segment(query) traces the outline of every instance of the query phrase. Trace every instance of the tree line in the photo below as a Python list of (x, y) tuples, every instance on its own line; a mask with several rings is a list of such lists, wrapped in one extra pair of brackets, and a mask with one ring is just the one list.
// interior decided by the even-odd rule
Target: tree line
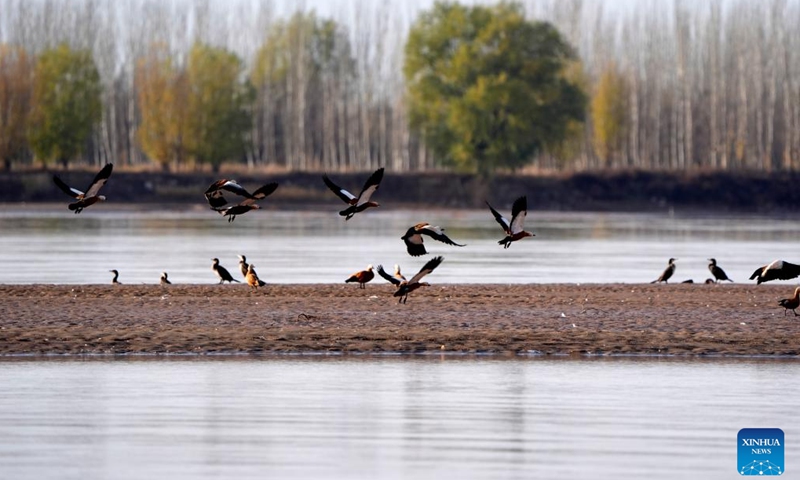
[[(366, 170), (381, 166), (400, 172), (454, 167), (489, 174), (499, 169), (559, 170), (638, 169), (669, 170), (796, 170), (800, 165), (800, 35), (793, 26), (800, 17), (800, 6), (791, 0), (683, 2), (641, 2), (627, 9), (583, 0), (549, 0), (464, 6), (440, 2), (424, 10), (402, 1), (391, 4), (361, 0), (342, 3), (341, 11), (320, 14), (308, 7), (286, 12), (271, 2), (112, 0), (0, 0), (0, 163), (5, 168), (33, 164), (104, 164), (182, 169), (233, 164), (280, 170)], [(428, 53), (437, 47), (440, 56), (433, 60)]]

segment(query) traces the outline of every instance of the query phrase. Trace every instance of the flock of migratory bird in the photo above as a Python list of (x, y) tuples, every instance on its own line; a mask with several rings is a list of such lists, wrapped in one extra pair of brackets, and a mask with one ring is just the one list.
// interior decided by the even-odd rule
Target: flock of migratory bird
[[(277, 182), (266, 184), (251, 193), (234, 180), (222, 179), (210, 185), (204, 193), (210, 208), (233, 222), (237, 216), (260, 208), (257, 202), (272, 194), (279, 187)], [(428, 261), (410, 280), (403, 276), (398, 265), (394, 265), (394, 274), (388, 274), (380, 264), (374, 270), (371, 264), (366, 269), (355, 273), (346, 279), (345, 283), (357, 283), (361, 289), (375, 277), (373, 270), (396, 287), (394, 294), (399, 302), (406, 303), (409, 293), (430, 284), (420, 281), (435, 270), (445, 260), (440, 255)], [(358, 213), (380, 205), (370, 199), (379, 187), (384, 175), (384, 168), (380, 168), (369, 177), (358, 196), (334, 183), (326, 174), (322, 177), (324, 184), (348, 206), (338, 213), (348, 220)], [(108, 163), (100, 170), (84, 192), (68, 185), (54, 174), (53, 180), (59, 188), (75, 200), (68, 205), (69, 210), (79, 213), (84, 209), (107, 198), (99, 193), (110, 177), (114, 165)], [(505, 237), (497, 243), (507, 249), (514, 242), (535, 234), (524, 230), (524, 221), (527, 214), (527, 196), (521, 196), (513, 203), (510, 221), (486, 202), (494, 218), (504, 231)], [(455, 242), (446, 235), (441, 227), (422, 222), (410, 227), (402, 237), (409, 255), (420, 256), (427, 254), (423, 235), (449, 245), (461, 247), (466, 246)], [(800, 276), (800, 266), (781, 260), (777, 260), (756, 269), (750, 278), (759, 284), (773, 280), (788, 280)], [(247, 284), (255, 289), (266, 284), (258, 277), (253, 264), (248, 264), (244, 255), (239, 255), (239, 267)], [(796, 287), (793, 297), (779, 300), (779, 305), (785, 308), (784, 315), (790, 310), (798, 317), (796, 310), (800, 305), (800, 287)], [(715, 259), (711, 257), (708, 267), (714, 278), (706, 280), (706, 283), (732, 281), (718, 265)], [(221, 282), (239, 282), (214, 258), (212, 262), (212, 268)], [(669, 282), (676, 270), (675, 258), (670, 258), (667, 267), (659, 277), (651, 283)], [(167, 273), (163, 272), (160, 280), (162, 285), (170, 284)], [(119, 284), (119, 271), (111, 270), (114, 275), (111, 283)], [(230, 194), (242, 199), (236, 203), (228, 201)]]

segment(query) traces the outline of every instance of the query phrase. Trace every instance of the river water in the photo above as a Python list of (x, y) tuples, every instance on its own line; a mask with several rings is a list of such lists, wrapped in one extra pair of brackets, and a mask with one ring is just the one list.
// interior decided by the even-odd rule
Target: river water
[(737, 431), (742, 428), (782, 428), (786, 436), (786, 472), (794, 479), (800, 466), (800, 418), (797, 414), (800, 382), (796, 360), (717, 359), (673, 360), (664, 358), (538, 359), (444, 357), (332, 357), (111, 359), (36, 360), (6, 359), (0, 362), (0, 476), (5, 479), (263, 479), (409, 479), (491, 479), (520, 478), (618, 479), (737, 478)]
[[(641, 283), (656, 279), (671, 256), (678, 259), (674, 281), (708, 279), (707, 258), (714, 256), (732, 279), (743, 283), (757, 267), (779, 258), (800, 264), (800, 220), (796, 217), (599, 213), (530, 212), (525, 227), (537, 235), (515, 243), (507, 251), (495, 243), (504, 235), (487, 210), (370, 210), (346, 222), (333, 211), (254, 211), (231, 222), (208, 210), (120, 211), (103, 204), (76, 216), (64, 208), (2, 207), (0, 215), (0, 283), (52, 283), (85, 284), (108, 283), (111, 278), (110, 269), (120, 270), (122, 283), (157, 283), (161, 272), (166, 270), (174, 283), (214, 283), (218, 280), (209, 267), (214, 256), (233, 273), (237, 273), (237, 255), (243, 254), (256, 266), (260, 277), (270, 283), (337, 283), (369, 264), (400, 265), (405, 273), (414, 273), (433, 255), (444, 255), (445, 261), (428, 280), (434, 283)], [(430, 256), (410, 258), (400, 238), (409, 226), (424, 221), (442, 226), (455, 242), (468, 244), (463, 249), (425, 239)]]

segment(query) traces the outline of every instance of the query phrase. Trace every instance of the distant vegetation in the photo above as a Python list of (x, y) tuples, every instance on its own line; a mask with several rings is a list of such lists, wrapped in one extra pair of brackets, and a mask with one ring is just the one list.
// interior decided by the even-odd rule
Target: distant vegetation
[(367, 170), (380, 166), (398, 172), (452, 169), (489, 176), (516, 169), (580, 171), (614, 169), (662, 170), (785, 171), (800, 169), (800, 29), (800, 4), (791, 0), (683, 2), (639, 2), (629, 10), (584, 0), (546, 0), (466, 6), (440, 2), (421, 12), (403, 2), (350, 1), (328, 19), (311, 10), (281, 11), (271, 2), (192, 0), (182, 2), (89, 0), (53, 1), (0, 0), (0, 169), (36, 165), (99, 164), (181, 170), (232, 165), (288, 171)]

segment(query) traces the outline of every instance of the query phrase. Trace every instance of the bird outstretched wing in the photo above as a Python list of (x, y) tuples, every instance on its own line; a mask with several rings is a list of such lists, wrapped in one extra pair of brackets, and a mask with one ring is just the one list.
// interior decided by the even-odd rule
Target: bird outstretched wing
[(378, 265), (377, 268), (378, 274), (386, 280), (396, 286), (400, 285), (401, 281), (401, 280), (393, 276), (388, 274), (384, 269), (382, 265)]
[(378, 189), (379, 185), (382, 180), (384, 172), (384, 168), (382, 167), (377, 170), (369, 177), (365, 183), (363, 188), (358, 197), (356, 204), (360, 205), (368, 202), (373, 194)]
[(514, 201), (512, 208), (512, 218), (510, 226), (510, 231), (512, 235), (524, 231), (524, 221), (527, 214), (527, 196), (523, 196)]
[(496, 210), (486, 201), (486, 203), (493, 215), (495, 219), (501, 227), (506, 233), (510, 232), (510, 222), (504, 217)]
[(443, 256), (437, 256), (426, 263), (417, 274), (412, 277), (408, 282), (409, 286), (410, 285), (417, 283), (425, 276), (429, 274), (439, 266), (443, 260)]
[(323, 180), (326, 186), (333, 192), (341, 199), (346, 203), (350, 204), (354, 204), (357, 199), (357, 197), (348, 191), (331, 181), (327, 175), (323, 175)]
[(462, 247), (466, 244), (459, 244), (450, 239), (447, 235), (444, 234), (444, 229), (438, 226), (434, 226), (429, 224), (420, 224), (415, 227), (417, 232), (427, 235), (436, 240), (449, 245)]
[(113, 164), (107, 163), (97, 174), (92, 181), (86, 191), (85, 197), (92, 197), (96, 196), (108, 180), (112, 172), (113, 168)]
[(77, 189), (71, 187), (64, 182), (57, 176), (53, 174), (53, 180), (56, 185), (65, 193), (70, 196), (74, 198), (81, 198), (86, 195), (81, 191)]

